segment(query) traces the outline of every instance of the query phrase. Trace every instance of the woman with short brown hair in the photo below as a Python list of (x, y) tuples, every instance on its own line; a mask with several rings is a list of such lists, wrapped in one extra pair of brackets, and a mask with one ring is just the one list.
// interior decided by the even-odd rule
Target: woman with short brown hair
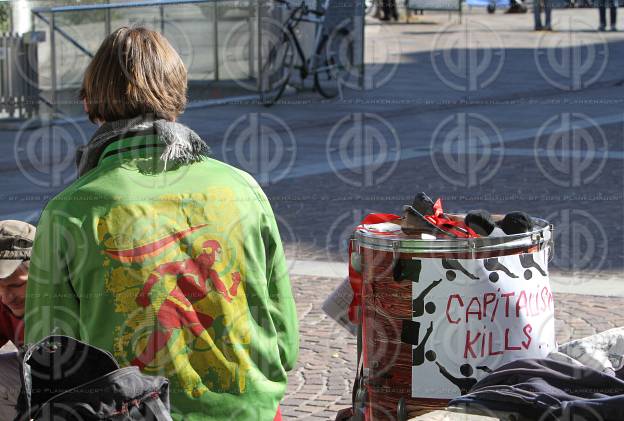
[(135, 365), (145, 372), (169, 377), (173, 419), (204, 420), (279, 420), (278, 404), (286, 390), (286, 372), (294, 366), (298, 350), (297, 318), (282, 246), (273, 213), (264, 193), (250, 175), (206, 156), (209, 148), (195, 132), (175, 121), (186, 105), (187, 75), (180, 57), (162, 35), (144, 28), (120, 28), (105, 39), (86, 71), (81, 94), (90, 120), (101, 125), (89, 142), (78, 153), (79, 179), (49, 202), (41, 216), (33, 251), (27, 295), (25, 336), (30, 344), (53, 332), (72, 336), (113, 353), (121, 365)]

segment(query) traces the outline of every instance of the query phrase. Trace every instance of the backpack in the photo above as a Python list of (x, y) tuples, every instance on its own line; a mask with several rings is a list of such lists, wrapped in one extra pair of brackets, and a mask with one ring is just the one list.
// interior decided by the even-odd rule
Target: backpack
[(169, 382), (165, 377), (143, 375), (136, 366), (120, 368), (114, 357), (108, 352), (67, 336), (55, 335), (45, 338), (27, 349), (23, 356), (21, 375), (22, 387), (17, 406), (17, 416), (14, 421), (37, 420), (45, 420), (88, 421), (95, 420), (128, 421), (132, 420), (171, 421), (169, 410)]

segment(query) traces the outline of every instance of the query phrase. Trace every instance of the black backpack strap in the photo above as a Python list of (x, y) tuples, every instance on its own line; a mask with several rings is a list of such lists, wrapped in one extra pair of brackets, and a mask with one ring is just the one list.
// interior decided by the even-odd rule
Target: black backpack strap
[(24, 358), (27, 350), (25, 345), (18, 348), (18, 355), (20, 379), (20, 391), (16, 405), (16, 416), (13, 421), (31, 420), (32, 414), (31, 416), (30, 396), (30, 382), (26, 381), (25, 375)]
[(156, 421), (172, 421), (172, 419), (169, 412), (160, 398), (156, 397), (156, 398), (145, 400), (143, 403), (147, 409), (146, 414), (146, 419)]

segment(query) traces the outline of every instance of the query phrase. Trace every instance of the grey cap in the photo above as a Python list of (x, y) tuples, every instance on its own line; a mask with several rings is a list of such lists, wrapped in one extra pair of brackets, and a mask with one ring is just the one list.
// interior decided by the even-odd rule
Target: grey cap
[(23, 261), (30, 259), (32, 247), (36, 230), (34, 226), (25, 222), (14, 220), (5, 220), (0, 222), (0, 278), (4, 278), (8, 277), (16, 271)]

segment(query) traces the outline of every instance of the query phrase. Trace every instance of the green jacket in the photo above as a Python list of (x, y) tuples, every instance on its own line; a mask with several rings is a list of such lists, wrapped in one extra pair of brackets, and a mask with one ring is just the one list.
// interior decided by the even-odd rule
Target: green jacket
[(26, 302), (25, 343), (36, 342), (52, 332), (69, 335), (111, 352), (122, 366), (137, 365), (147, 374), (164, 375), (170, 379), (172, 416), (177, 420), (273, 420), (279, 401), (284, 397), (288, 370), (292, 369), (298, 354), (297, 316), (278, 228), (267, 198), (251, 176), (228, 165), (181, 147), (172, 147), (172, 140), (157, 130), (127, 130), (104, 141), (94, 155), (91, 150), (92, 168), (48, 203), (40, 218), (32, 256)]

